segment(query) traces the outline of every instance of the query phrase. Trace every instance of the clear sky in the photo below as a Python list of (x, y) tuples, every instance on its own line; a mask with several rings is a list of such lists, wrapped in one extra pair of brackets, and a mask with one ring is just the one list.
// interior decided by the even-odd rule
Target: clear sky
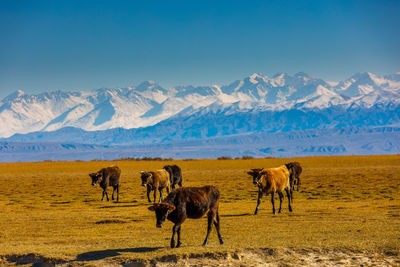
[(354, 73), (368, 71), (379, 75), (400, 72), (400, 1), (369, 0), (353, 1), (304, 0), (298, 1), (230, 1), (216, 0), (154, 1), (150, 0), (132, 1), (70, 0), (10, 1), (0, 0), (0, 99), (18, 89), (31, 93), (53, 90), (90, 90), (102, 87), (117, 87), (137, 84), (145, 80), (153, 80), (164, 86), (184, 85), (225, 84), (255, 72), (271, 76), (278, 72), (295, 73), (301, 71), (329, 80), (336, 81), (347, 78)]

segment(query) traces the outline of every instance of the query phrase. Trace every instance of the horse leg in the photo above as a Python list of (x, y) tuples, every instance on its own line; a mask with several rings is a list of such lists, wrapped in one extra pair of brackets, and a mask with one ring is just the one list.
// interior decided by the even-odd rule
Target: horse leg
[(158, 188), (154, 188), (154, 203), (156, 203), (156, 195)]
[(148, 202), (151, 203), (150, 195), (151, 189), (148, 185), (147, 188), (147, 194)]
[(214, 211), (210, 210), (208, 214), (208, 218), (207, 233), (206, 237), (203, 243), (203, 246), (206, 246), (208, 242), (208, 238), (211, 230), (212, 229), (212, 225), (215, 217), (215, 215)]
[(300, 177), (297, 177), (297, 191), (299, 191), (299, 187), (301, 183), (300, 181)]
[(283, 199), (284, 197), (282, 192), (278, 192), (280, 203), (280, 204), (279, 208), (278, 213), (281, 213), (282, 209), (282, 205)]
[(116, 188), (116, 186), (113, 186), (112, 199), (113, 201), (114, 199), (114, 195)]
[(291, 186), (290, 188), (289, 191), (290, 189), (291, 200), (293, 203), (293, 197), (294, 193), (293, 195), (294, 189), (293, 190)]
[(289, 181), (290, 187), (292, 188), (293, 187), (294, 189), (294, 183), (295, 183), (294, 179), (293, 174), (290, 174)]
[[(290, 201), (291, 199), (290, 203), (293, 204), (293, 196), (295, 191), (289, 190), (288, 190), (290, 194)], [(285, 190), (286, 192), (286, 189)]]
[(218, 239), (219, 237), (220, 244), (221, 244), (225, 243), (223, 242), (223, 238), (220, 232), (220, 220), (219, 213), (217, 210), (216, 217), (214, 220), (214, 225), (217, 231)]
[(106, 194), (107, 201), (109, 201), (108, 193), (107, 192), (107, 188), (104, 189), (105, 196)]
[(159, 188), (160, 197), (159, 200), (159, 204), (161, 202), (163, 193), (162, 192), (163, 189), (161, 188)]
[(177, 248), (179, 248), (180, 247), (182, 243), (181, 242), (181, 226), (180, 224), (177, 230), (178, 241), (176, 247)]
[[(170, 246), (171, 248), (175, 248), (175, 233), (176, 233), (179, 226), (178, 226), (175, 224), (172, 229), (172, 236)], [(178, 238), (179, 240), (179, 235)]]
[(261, 190), (259, 189), (258, 193), (258, 197), (257, 204), (254, 214), (255, 216), (256, 214), (257, 216), (259, 207), (262, 197), (263, 194)]
[(274, 196), (275, 192), (271, 192), (271, 201), (273, 210), (273, 214), (276, 214), (275, 205), (275, 201)]
[(290, 198), (291, 200), (291, 193), (289, 189), (290, 188), (285, 188), (285, 190), (287, 194), (289, 206), (288, 207), (290, 212), (292, 212), (292, 208)]
[(119, 183), (117, 186), (117, 202), (119, 202)]

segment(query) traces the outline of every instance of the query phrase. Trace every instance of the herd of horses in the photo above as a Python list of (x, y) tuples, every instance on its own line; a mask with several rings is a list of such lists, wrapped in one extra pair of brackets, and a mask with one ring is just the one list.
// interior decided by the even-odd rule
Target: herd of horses
[[(219, 206), (220, 192), (215, 186), (209, 185), (201, 187), (182, 187), (182, 172), (180, 167), (176, 165), (167, 165), (162, 169), (154, 171), (140, 171), (142, 184), (147, 190), (147, 199), (151, 204), (150, 194), (152, 190), (154, 193), (153, 205), (148, 208), (150, 211), (154, 211), (156, 216), (156, 226), (161, 228), (166, 219), (174, 223), (170, 247), (172, 248), (181, 246), (181, 226), (187, 218), (195, 219), (202, 218), (206, 213), (208, 220), (206, 237), (202, 245), (206, 246), (213, 223), (216, 229), (220, 244), (223, 244), (223, 238), (220, 232), (220, 220), (218, 208)], [(254, 214), (257, 215), (262, 196), (271, 194), (272, 212), (276, 215), (275, 204), (275, 193), (278, 194), (280, 202), (278, 213), (282, 212), (283, 192), (287, 194), (289, 212), (292, 212), (293, 194), (297, 185), (297, 191), (299, 191), (300, 181), (300, 175), (302, 171), (301, 165), (297, 162), (291, 162), (275, 168), (263, 168), (251, 169), (248, 173), (253, 179), (253, 184), (258, 187), (258, 194), (257, 205)], [(101, 200), (104, 200), (104, 195), (109, 200), (107, 192), (107, 187), (113, 187), (112, 200), (114, 200), (114, 195), (117, 191), (117, 203), (119, 200), (119, 184), (121, 172), (120, 168), (116, 166), (111, 166), (102, 169), (95, 173), (88, 174), (92, 179), (92, 186), (99, 184), (103, 191)], [(163, 190), (167, 191), (168, 195), (163, 199)], [(156, 201), (157, 190), (159, 193), (159, 199), (158, 204)], [(177, 242), (175, 242), (175, 235), (177, 235)], [(176, 184), (181, 187), (175, 188)]]

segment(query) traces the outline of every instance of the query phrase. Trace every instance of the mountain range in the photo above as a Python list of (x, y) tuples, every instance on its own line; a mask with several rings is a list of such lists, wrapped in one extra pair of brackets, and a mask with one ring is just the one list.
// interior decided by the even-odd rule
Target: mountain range
[[(326, 81), (301, 72), (294, 75), (280, 73), (270, 77), (256, 73), (223, 86), (178, 86), (167, 89), (149, 80), (133, 87), (108, 89), (104, 88), (92, 91), (69, 92), (57, 91), (33, 95), (18, 91), (4, 98), (0, 103), (0, 136), (2, 142), (25, 143), (36, 143), (89, 144), (103, 146), (133, 146), (168, 143), (224, 137), (247, 136), (261, 134), (275, 134), (304, 131), (357, 128), (375, 129), (381, 127), (400, 127), (400, 73), (378, 76), (371, 73), (358, 73), (343, 81), (337, 82)], [(394, 131), (394, 137), (398, 136), (398, 131)], [(396, 153), (396, 148), (390, 152)]]

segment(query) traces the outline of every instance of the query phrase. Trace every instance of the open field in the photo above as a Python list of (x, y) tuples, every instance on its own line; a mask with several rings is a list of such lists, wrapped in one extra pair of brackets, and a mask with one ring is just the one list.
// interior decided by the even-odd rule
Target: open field
[[(16, 163), (0, 164), (0, 264), (28, 264), (44, 262), (83, 266), (118, 265), (132, 266), (137, 263), (157, 264), (163, 266), (178, 264), (235, 265), (243, 264), (247, 266), (268, 263), (272, 265), (289, 264), (321, 265), (344, 264), (400, 264), (400, 155), (384, 156), (318, 157), (288, 159), (202, 160), (164, 162), (160, 161), (66, 162)], [(216, 185), (221, 191), (220, 213), (221, 217), (221, 230), (226, 243), (220, 246), (214, 229), (211, 233), (208, 246), (201, 247), (206, 232), (206, 219), (188, 220), (182, 226), (182, 248), (169, 249), (172, 223), (167, 221), (161, 229), (155, 227), (155, 214), (149, 211), (144, 188), (140, 186), (139, 170), (154, 170), (171, 163), (181, 166), (185, 186)], [(269, 197), (264, 196), (257, 216), (253, 215), (257, 197), (256, 189), (246, 171), (258, 167), (273, 167), (296, 160), (303, 165), (302, 188), (294, 196), (294, 213), (288, 213), (287, 199), (284, 200), (282, 214), (273, 215)], [(90, 186), (89, 173), (114, 164), (122, 168), (120, 203), (101, 202), (101, 188)]]

